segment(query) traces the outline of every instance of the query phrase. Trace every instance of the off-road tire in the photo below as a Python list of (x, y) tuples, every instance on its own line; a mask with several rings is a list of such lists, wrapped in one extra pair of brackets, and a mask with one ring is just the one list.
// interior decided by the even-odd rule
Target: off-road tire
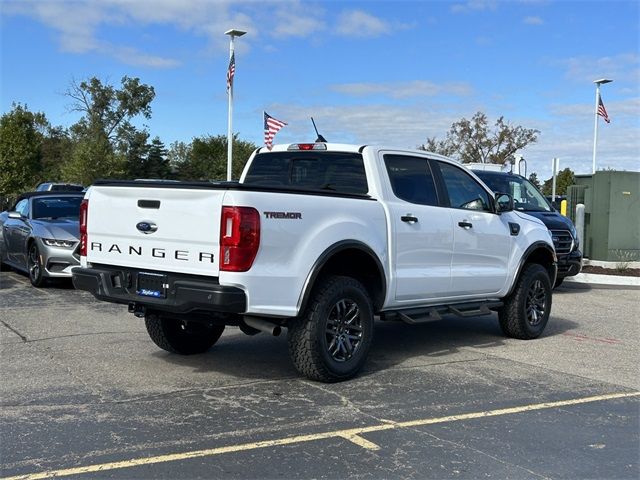
[(167, 316), (150, 313), (145, 316), (145, 325), (148, 333), (153, 342), (160, 348), (169, 352), (184, 355), (188, 355), (204, 353), (214, 345), (223, 333), (225, 325), (208, 325), (204, 323), (196, 322), (190, 322), (186, 323), (180, 320)]
[(563, 283), (564, 279), (564, 277), (557, 277), (554, 283), (553, 287), (554, 289), (558, 287)]
[(545, 268), (538, 264), (526, 264), (518, 279), (514, 290), (508, 298), (504, 301), (504, 305), (498, 312), (499, 323), (502, 330), (507, 336), (520, 339), (535, 339), (541, 335), (548, 321), (552, 303), (552, 290), (549, 276)]
[(307, 307), (301, 316), (291, 320), (288, 324), (288, 350), (295, 368), (309, 379), (327, 383), (345, 380), (356, 375), (365, 362), (372, 342), (374, 329), (374, 319), (372, 303), (368, 292), (356, 279), (340, 276), (330, 276), (323, 280), (315, 287)]
[(30, 282), (35, 287), (39, 288), (45, 286), (46, 282), (46, 279), (44, 275), (44, 267), (42, 264), (37, 244), (34, 240), (29, 246), (28, 250), (27, 265), (27, 269)]

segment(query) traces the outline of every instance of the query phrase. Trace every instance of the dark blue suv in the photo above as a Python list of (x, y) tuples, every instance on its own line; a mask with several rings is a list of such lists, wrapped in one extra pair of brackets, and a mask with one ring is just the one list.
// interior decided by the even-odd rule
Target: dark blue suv
[(514, 200), (514, 209), (536, 217), (542, 221), (551, 232), (558, 259), (558, 269), (556, 281), (554, 287), (560, 286), (565, 277), (577, 275), (581, 271), (582, 253), (579, 248), (578, 236), (575, 228), (570, 219), (562, 215), (554, 209), (550, 203), (539, 191), (534, 185), (525, 178), (517, 174), (506, 172), (472, 170), (494, 192), (508, 193), (512, 195)]

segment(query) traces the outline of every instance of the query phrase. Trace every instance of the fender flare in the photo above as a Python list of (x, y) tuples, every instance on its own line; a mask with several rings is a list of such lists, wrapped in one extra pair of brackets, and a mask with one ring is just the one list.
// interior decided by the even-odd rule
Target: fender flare
[[(531, 254), (535, 251), (542, 248), (546, 250), (550, 253), (552, 260), (552, 266), (555, 273), (557, 274), (557, 259), (556, 255), (555, 250), (552, 246), (547, 243), (543, 241), (536, 241), (531, 245), (527, 248), (520, 259), (519, 263), (514, 280), (506, 296), (511, 295), (519, 278), (523, 268)], [(550, 279), (553, 286), (556, 274), (553, 276), (555, 277)]]
[(333, 256), (345, 250), (354, 249), (358, 250), (366, 254), (375, 264), (382, 282), (382, 288), (381, 297), (383, 301), (386, 296), (387, 284), (387, 280), (384, 268), (382, 263), (374, 251), (369, 246), (362, 242), (357, 240), (342, 240), (328, 247), (318, 258), (314, 263), (306, 279), (300, 296), (298, 302), (297, 308), (298, 314), (304, 311), (309, 300), (312, 290), (321, 271)]

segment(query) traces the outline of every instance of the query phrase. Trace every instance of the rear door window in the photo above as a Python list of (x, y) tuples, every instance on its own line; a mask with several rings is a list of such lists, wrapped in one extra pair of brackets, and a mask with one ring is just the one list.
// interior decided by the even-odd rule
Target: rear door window
[(428, 161), (426, 158), (403, 155), (396, 155), (388, 154), (384, 156), (384, 160), (394, 194), (398, 198), (405, 201), (416, 204), (438, 206), (438, 199), (435, 185)]
[(243, 183), (249, 185), (273, 187), (291, 187), (307, 189), (331, 191), (354, 194), (368, 194), (368, 186), (362, 156), (357, 153), (335, 152), (278, 152), (259, 154), (255, 156)]

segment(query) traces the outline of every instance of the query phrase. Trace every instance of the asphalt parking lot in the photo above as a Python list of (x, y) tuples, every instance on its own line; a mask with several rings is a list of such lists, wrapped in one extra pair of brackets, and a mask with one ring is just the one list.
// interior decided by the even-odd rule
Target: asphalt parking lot
[(100, 478), (636, 478), (640, 477), (640, 339), (640, 290), (563, 287), (555, 292), (551, 321), (542, 339), (526, 342), (503, 338), (494, 316), (461, 319), (454, 317), (418, 326), (378, 322), (370, 360), (359, 378), (330, 386), (308, 381), (297, 374), (288, 360), (285, 337), (248, 336), (229, 328), (215, 347), (203, 355), (180, 357), (161, 351), (149, 340), (141, 320), (126, 313), (126, 307), (101, 303), (65, 283), (44, 289), (32, 288), (24, 275), (0, 271), (0, 477), (36, 479), (57, 476)]

